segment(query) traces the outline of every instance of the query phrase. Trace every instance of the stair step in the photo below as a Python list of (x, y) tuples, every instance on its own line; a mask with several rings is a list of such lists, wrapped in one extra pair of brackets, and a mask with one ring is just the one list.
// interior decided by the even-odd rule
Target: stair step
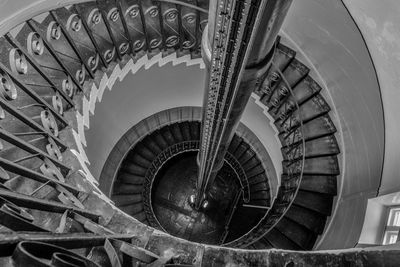
[(169, 129), (168, 127), (163, 127), (165, 128), (162, 128), (160, 132), (161, 134), (164, 138), (168, 145), (169, 146), (171, 146), (175, 144), (175, 139), (173, 135)]
[(134, 204), (125, 206), (121, 206), (120, 209), (126, 213), (134, 217), (138, 214), (143, 212), (143, 204), (141, 203), (136, 203)]
[(134, 152), (139, 154), (143, 157), (149, 161), (153, 161), (154, 159), (157, 155), (150, 150), (144, 143), (141, 143), (136, 146)]
[(311, 250), (315, 241), (317, 237), (317, 235), (313, 232), (304, 227), (296, 222), (291, 220), (284, 217), (283, 217), (275, 227), (283, 234), (289, 239), (291, 240), (304, 250)]
[[(315, 139), (305, 142), (305, 158), (320, 157), (340, 154), (340, 151), (336, 139), (334, 135), (327, 136)], [(284, 159), (286, 160), (289, 158), (295, 159), (302, 155), (301, 153), (302, 143), (298, 143), (298, 144), (290, 147), (282, 148), (282, 154)]]
[(283, 43), (278, 43), (276, 50), (276, 51), (273, 58), (273, 62), (275, 65), (277, 67), (283, 72), (290, 63), (295, 57), (296, 56), (296, 52), (288, 47), (282, 44)]
[[(312, 97), (320, 92), (322, 88), (309, 76), (307, 76), (299, 82), (292, 90), (292, 94), (289, 94), (286, 100), (281, 102), (278, 109), (274, 110), (271, 114), (275, 121), (281, 116), (287, 115), (288, 106), (293, 106), (293, 108), (297, 105), (299, 106), (306, 101)], [(285, 106), (286, 103), (286, 108)]]
[(191, 141), (192, 139), (190, 131), (190, 126), (189, 122), (185, 121), (187, 122), (180, 123), (179, 125), (181, 129), (182, 136), (184, 141)]
[(289, 239), (275, 228), (271, 229), (265, 237), (265, 238), (269, 243), (273, 245), (274, 248), (286, 249), (291, 250), (301, 250), (302, 248), (296, 244), (296, 243)]
[(142, 167), (138, 165), (132, 164), (128, 162), (125, 162), (121, 168), (124, 171), (129, 173), (134, 174), (138, 176), (144, 176), (146, 174), (147, 170), (147, 169)]
[(241, 143), (241, 139), (236, 135), (235, 134), (228, 148), (228, 152), (233, 155), (234, 155), (235, 152)]
[[(138, 148), (137, 153), (141, 154), (144, 157), (148, 159), (150, 158), (153, 159), (160, 153), (165, 149), (161, 147), (160, 146), (157, 142), (157, 140), (153, 140), (153, 138), (145, 138), (141, 143), (143, 144), (143, 148), (142, 146), (138, 146)], [(142, 151), (142, 149), (144, 150), (146, 151)]]
[(249, 148), (249, 147), (246, 143), (242, 141), (235, 151), (234, 154), (235, 158), (239, 160), (246, 152)]
[(311, 231), (312, 231), (317, 234), (322, 234), (325, 225), (326, 219), (326, 218), (319, 213), (316, 212), (304, 207), (293, 204), (290, 208), (285, 215), (288, 218), (302, 225)]
[(181, 131), (180, 127), (181, 126), (177, 123), (170, 125), (170, 130), (176, 141), (176, 142), (180, 142), (184, 141), (183, 135)]
[(139, 154), (135, 153), (129, 153), (126, 159), (133, 163), (143, 167), (146, 168), (147, 168), (151, 165), (151, 161), (150, 161), (143, 157)]
[(250, 192), (256, 192), (261, 190), (264, 191), (269, 191), (270, 189), (270, 188), (267, 182), (266, 182), (267, 180), (263, 181), (265, 182), (255, 184), (250, 186)]
[(193, 138), (190, 140), (200, 140), (200, 122), (195, 122), (197, 123), (192, 123), (190, 124), (191, 132), (190, 130), (191, 134), (191, 138)]
[(265, 174), (265, 172), (264, 168), (263, 168), (261, 163), (258, 164), (258, 165), (254, 167), (246, 173), (246, 174), (248, 178), (249, 179), (250, 179), (255, 176), (262, 174)]
[(324, 176), (318, 175), (314, 176), (308, 175), (304, 175), (301, 182), (300, 189), (307, 191), (317, 192), (325, 194), (334, 195), (338, 194), (337, 193), (337, 180), (336, 176)]
[(119, 184), (114, 185), (113, 192), (115, 194), (122, 194), (120, 195), (129, 194), (141, 194), (143, 191), (144, 190), (142, 185), (138, 185), (122, 183), (117, 183)]
[(156, 147), (155, 153), (159, 154), (160, 153), (164, 150), (168, 148), (170, 146), (169, 144), (161, 133), (160, 131), (156, 131), (153, 135), (152, 133), (152, 137), (154, 136), (155, 143), (157, 144), (157, 149)]
[(315, 192), (311, 192), (302, 190), (299, 190), (295, 199), (293, 203), (300, 206), (304, 207), (317, 212), (324, 215), (329, 216), (331, 215), (332, 206), (333, 202), (332, 196)]
[(144, 179), (146, 179), (142, 176), (135, 175), (122, 171), (119, 172), (118, 181), (119, 179), (121, 183), (125, 183), (129, 184), (140, 185), (144, 183)]
[(288, 133), (280, 133), (278, 136), (281, 142), (283, 147), (293, 144), (293, 140), (299, 140), (299, 138), (293, 138), (293, 135), (297, 134), (305, 140), (307, 141), (329, 135), (335, 133), (336, 129), (332, 121), (328, 115), (324, 115), (311, 120), (304, 124), (303, 125), (301, 132), (299, 128)]
[(140, 194), (134, 194), (136, 195), (131, 194), (129, 195), (114, 195), (113, 194), (112, 199), (117, 207), (124, 206), (133, 205), (131, 204), (143, 202), (142, 201), (142, 195)]

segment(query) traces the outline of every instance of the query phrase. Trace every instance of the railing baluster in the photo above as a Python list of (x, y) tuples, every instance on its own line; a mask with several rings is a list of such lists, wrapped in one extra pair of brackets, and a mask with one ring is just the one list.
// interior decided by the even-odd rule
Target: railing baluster
[(1, 98), (0, 99), (0, 106), (9, 113), (18, 119), (23, 122), (28, 126), (37, 131), (39, 132), (35, 133), (36, 134), (44, 135), (44, 136), (52, 138), (61, 148), (61, 149), (65, 150), (67, 147), (59, 138), (55, 136), (51, 133), (47, 131), (42, 127), (30, 118), (16, 109), (16, 108), (11, 105), (5, 100)]
[(92, 32), (89, 27), (85, 18), (83, 18), (82, 13), (80, 9), (77, 5), (74, 5), (73, 8), (80, 18), (85, 29), (85, 30), (87, 33), (99, 56), (103, 64), (107, 69), (108, 65), (108, 64), (103, 54), (100, 49), (98, 44), (93, 35)]
[[(62, 95), (65, 100), (69, 105), (74, 106), (74, 104), (72, 100), (67, 96), (63, 90), (59, 89), (47, 75), (46, 75), (44, 70), (35, 60), (21, 44), (13, 37), (12, 37), (10, 33), (7, 33), (5, 37), (12, 45), (22, 51), (22, 52), (25, 56), (27, 60), (33, 67), (49, 84), (51, 88), (56, 91), (61, 95)], [(41, 37), (43, 40), (43, 42), (48, 49), (46, 41), (37, 30), (38, 29), (34, 29)], [(29, 21), (28, 20), (28, 25), (30, 25)]]
[[(63, 70), (63, 71), (69, 75), (75, 84), (80, 90), (81, 91), (83, 91), (83, 88), (81, 84), (77, 81), (75, 75), (72, 74), (68, 68), (60, 58), (54, 50), (52, 46), (48, 43), (47, 39), (41, 32), (32, 20), (28, 20), (27, 22), (30, 27), (41, 36), (42, 39), (44, 44), (50, 53)], [(49, 78), (45, 77), (46, 80), (56, 88), (56, 87)], [(74, 107), (74, 103), (70, 99), (69, 103)], [(62, 93), (67, 97), (63, 91), (61, 90)]]
[(121, 60), (122, 58), (116, 39), (113, 33), (110, 25), (108, 19), (107, 15), (105, 12), (104, 8), (100, 5), (98, 0), (96, 0), (96, 3), (99, 8), (100, 12), (108, 33), (116, 51), (118, 59)]
[(142, 1), (138, 1), (138, 7), (141, 20), (142, 24), (143, 33), (145, 37), (146, 43), (146, 49), (149, 53), (153, 50), (152, 49), (150, 45), (149, 37), (147, 33), (146, 23), (146, 19), (143, 10)]
[(17, 147), (22, 149), (30, 153), (45, 157), (52, 161), (56, 166), (60, 167), (65, 170), (69, 170), (70, 168), (65, 165), (61, 162), (47, 154), (42, 151), (24, 140), (17, 137), (8, 132), (3, 129), (0, 128), (0, 138), (16, 146)]
[(127, 22), (126, 22), (123, 10), (122, 9), (122, 5), (121, 1), (123, 0), (115, 0), (120, 14), (120, 18), (124, 29), (125, 34), (129, 41), (130, 50), (130, 54), (134, 56), (137, 53), (134, 51), (134, 47), (132, 38), (128, 28)]
[(90, 67), (88, 65), (86, 61), (77, 47), (71, 36), (68, 31), (62, 23), (56, 12), (52, 11), (50, 11), (50, 13), (53, 18), (57, 23), (60, 27), (66, 39), (72, 48), (79, 59), (85, 67), (91, 78), (94, 78), (94, 74)]
[(0, 188), (0, 197), (4, 198), (18, 206), (35, 210), (39, 210), (57, 213), (63, 213), (66, 211), (72, 211), (78, 214), (97, 222), (101, 216), (101, 215), (95, 213), (90, 211), (77, 208), (73, 206), (66, 205), (55, 201), (40, 199), (11, 191), (6, 189)]
[(44, 183), (49, 183), (49, 185), (55, 186), (59, 185), (64, 187), (70, 191), (75, 194), (81, 193), (82, 191), (75, 187), (65, 183), (36, 172), (30, 169), (15, 163), (3, 158), (0, 158), (0, 162), (2, 167), (6, 170), (8, 171), (36, 181)]
[(160, 2), (156, 2), (156, 5), (158, 10), (159, 24), (160, 25), (161, 41), (162, 42), (161, 45), (162, 49), (160, 49), (161, 51), (166, 49), (166, 44), (165, 33), (164, 26), (163, 15), (162, 11), (161, 4)]
[(36, 101), (51, 111), (54, 116), (66, 126), (68, 123), (62, 115), (55, 111), (53, 107), (51, 106), (45, 101), (35, 92), (29, 88), (18, 79), (11, 70), (8, 69), (4, 64), (0, 62), (0, 68), (8, 74), (15, 84), (16, 84), (25, 92)]

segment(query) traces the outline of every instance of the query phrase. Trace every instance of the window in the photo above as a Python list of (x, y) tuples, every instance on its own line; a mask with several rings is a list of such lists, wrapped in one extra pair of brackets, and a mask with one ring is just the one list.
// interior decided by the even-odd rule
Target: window
[(398, 240), (399, 242), (398, 237), (400, 229), (400, 207), (395, 207), (397, 208), (392, 208), (390, 209), (384, 235), (383, 242), (384, 245), (396, 243)]

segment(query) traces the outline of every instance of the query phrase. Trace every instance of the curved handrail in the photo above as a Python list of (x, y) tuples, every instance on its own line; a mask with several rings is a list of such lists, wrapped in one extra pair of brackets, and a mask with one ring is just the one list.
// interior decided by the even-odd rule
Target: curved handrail
[[(295, 101), (289, 103), (285, 100), (291, 96), (295, 99), (293, 89), (279, 68), (272, 62), (266, 79), (270, 79), (269, 88), (266, 89), (270, 95), (269, 101), (275, 101), (275, 107), (281, 103), (284, 105), (284, 113), (285, 117), (283, 122), (286, 134), (285, 139), (289, 140), (287, 145), (290, 149), (286, 156), (287, 161), (283, 163), (283, 169), (288, 171), (282, 174), (281, 184), (278, 190), (278, 193), (271, 207), (260, 221), (246, 234), (234, 240), (224, 244), (223, 246), (236, 247), (246, 247), (257, 241), (267, 234), (281, 219), (292, 204), (297, 194), (302, 179), (305, 159), (305, 141), (303, 137), (303, 124), (300, 111), (297, 116), (292, 116), (295, 112), (300, 110), (299, 104)], [(275, 91), (277, 96), (272, 100)], [(279, 74), (279, 79), (276, 79), (276, 74)], [(284, 88), (279, 84), (284, 83)], [(271, 84), (275, 81), (275, 85)]]

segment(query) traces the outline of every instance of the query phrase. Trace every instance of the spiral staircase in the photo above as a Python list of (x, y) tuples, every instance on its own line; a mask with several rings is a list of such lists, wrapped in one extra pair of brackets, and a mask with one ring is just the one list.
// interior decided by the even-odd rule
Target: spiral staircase
[[(390, 263), (396, 252), (376, 252), (304, 253), (295, 251), (312, 250), (318, 238), (324, 231), (327, 221), (333, 210), (340, 170), (338, 160), (340, 150), (335, 135), (337, 130), (331, 117), (331, 108), (322, 93), (322, 88), (309, 74), (309, 66), (296, 57), (296, 51), (285, 44), (278, 38), (272, 64), (252, 94), (272, 119), (281, 145), (282, 173), (276, 195), (272, 194), (268, 177), (257, 153), (247, 139), (236, 135), (229, 148), (226, 161), (238, 178), (237, 183), (241, 193), (235, 200), (222, 237), (215, 244), (221, 247), (192, 242), (177, 238), (160, 226), (154, 204), (164, 209), (185, 211), (174, 203), (158, 202), (152, 187), (156, 174), (166, 161), (181, 153), (199, 150), (200, 124), (198, 120), (185, 120), (169, 124), (145, 135), (132, 145), (124, 158), (120, 160), (110, 195), (98, 189), (98, 181), (90, 175), (86, 165), (87, 160), (83, 147), (85, 126), (89, 125), (90, 114), (107, 86), (111, 87), (118, 78), (122, 78), (140, 62), (160, 62), (167, 59), (176, 62), (192, 62), (201, 58), (201, 39), (208, 17), (208, 1), (101, 0), (78, 3), (53, 8), (10, 28), (0, 39), (0, 167), (0, 261), (2, 266), (126, 266), (137, 265), (166, 266), (257, 265), (270, 264), (279, 266), (320, 265), (329, 260), (333, 266), (385, 262)], [(245, 228), (241, 221), (245, 216), (253, 219)], [(267, 250), (272, 248), (291, 250), (294, 252)]]

